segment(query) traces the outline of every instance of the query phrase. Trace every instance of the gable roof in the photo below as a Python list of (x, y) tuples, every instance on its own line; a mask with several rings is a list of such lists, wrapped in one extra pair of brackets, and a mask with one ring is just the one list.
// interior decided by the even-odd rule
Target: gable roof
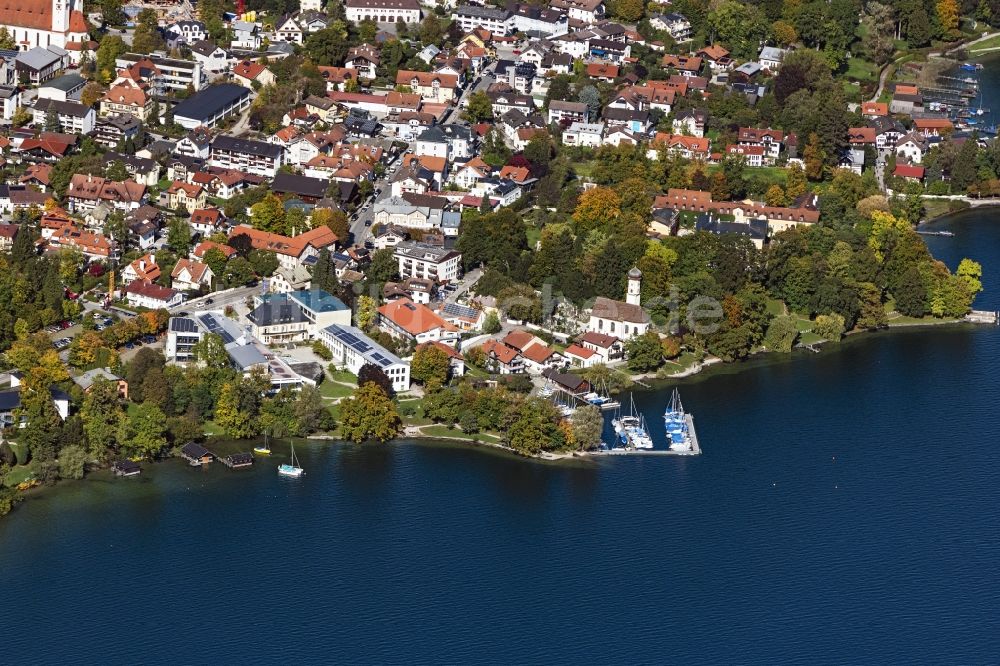
[(448, 331), (458, 331), (455, 326), (447, 322), (425, 305), (414, 303), (408, 298), (402, 298), (386, 304), (379, 308), (380, 315), (411, 335), (416, 336), (439, 328)]

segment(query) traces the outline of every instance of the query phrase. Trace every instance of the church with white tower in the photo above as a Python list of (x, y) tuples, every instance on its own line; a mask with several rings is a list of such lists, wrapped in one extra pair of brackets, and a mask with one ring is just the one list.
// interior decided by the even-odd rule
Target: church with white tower
[(70, 42), (82, 42), (88, 40), (88, 27), (82, 11), (83, 0), (0, 0), (0, 26), (5, 27), (17, 46), (18, 50), (25, 51), (35, 47), (57, 46), (64, 49)]

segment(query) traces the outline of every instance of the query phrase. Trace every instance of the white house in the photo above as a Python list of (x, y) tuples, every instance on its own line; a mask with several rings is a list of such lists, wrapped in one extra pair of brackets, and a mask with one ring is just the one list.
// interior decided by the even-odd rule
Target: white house
[(183, 296), (181, 292), (171, 288), (166, 288), (150, 282), (141, 280), (130, 283), (125, 289), (127, 302), (133, 307), (144, 307), (150, 309), (168, 309), (183, 302)]

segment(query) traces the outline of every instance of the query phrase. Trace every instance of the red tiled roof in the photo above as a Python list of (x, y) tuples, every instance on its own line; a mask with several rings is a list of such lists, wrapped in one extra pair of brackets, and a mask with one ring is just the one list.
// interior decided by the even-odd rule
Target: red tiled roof
[(386, 304), (379, 308), (380, 315), (411, 335), (416, 336), (439, 328), (448, 331), (456, 331), (457, 327), (447, 322), (425, 305), (414, 303), (409, 298), (402, 298)]
[(568, 356), (573, 356), (587, 360), (596, 354), (594, 350), (583, 347), (575, 343), (574, 343), (565, 348), (565, 354)]

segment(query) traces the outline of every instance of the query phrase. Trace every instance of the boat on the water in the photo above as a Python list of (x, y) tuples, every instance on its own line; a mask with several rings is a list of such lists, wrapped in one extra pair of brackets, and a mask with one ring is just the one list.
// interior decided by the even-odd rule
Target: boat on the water
[(980, 71), (984, 69), (984, 66), (980, 63), (967, 62), (960, 65), (960, 69), (964, 71)]
[(291, 464), (282, 464), (278, 466), (278, 474), (283, 476), (294, 477), (301, 477), (304, 473), (304, 469), (299, 466), (294, 450), (294, 441), (291, 444)]
[(669, 404), (665, 410), (664, 417), (667, 441), (670, 451), (689, 452), (693, 450), (693, 444), (687, 415), (684, 410), (679, 394), (679, 390), (675, 388)]
[(633, 398), (630, 394), (630, 406), (629, 413), (625, 415), (619, 414), (611, 421), (621, 445), (637, 449), (653, 449), (653, 442), (648, 432), (643, 414), (636, 412)]
[(263, 444), (258, 445), (253, 448), (253, 452), (258, 455), (271, 455), (271, 450), (268, 443), (268, 438), (266, 430), (264, 436), (264, 440)]

